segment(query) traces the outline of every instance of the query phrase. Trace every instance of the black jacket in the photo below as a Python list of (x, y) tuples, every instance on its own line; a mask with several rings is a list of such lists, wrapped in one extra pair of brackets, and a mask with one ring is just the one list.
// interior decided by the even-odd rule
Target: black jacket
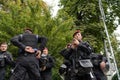
[[(13, 66), (13, 58), (10, 52), (6, 51), (2, 52), (0, 52), (0, 65), (1, 67), (5, 67), (5, 66), (9, 65)], [(2, 63), (2, 61), (3, 61), (3, 62)]]
[[(46, 45), (47, 41), (48, 40), (44, 37), (40, 37), (40, 36), (28, 33), (24, 33), (22, 34), (21, 34), (12, 38), (11, 41), (12, 44), (13, 42), (13, 46), (14, 45), (21, 49), (22, 50), (24, 50), (26, 46), (31, 46), (33, 48), (38, 49), (42, 51)], [(38, 46), (38, 43), (40, 43), (40, 46)]]
[(70, 49), (65, 49), (61, 50), (60, 54), (66, 59), (71, 59), (71, 57), (76, 57), (80, 59), (80, 58), (83, 59), (91, 58), (89, 57), (90, 55), (93, 51), (92, 47), (86, 42), (80, 42), (80, 43), (76, 49), (68, 48)]
[[(80, 42), (80, 44), (74, 49), (71, 48), (62, 50), (60, 53), (66, 60), (68, 60), (67, 64), (65, 65), (68, 67), (70, 67), (71, 73), (73, 75), (80, 75), (80, 76), (88, 73), (92, 70), (91, 69), (93, 66), (90, 60), (90, 54), (92, 53), (93, 49), (92, 48), (88, 43), (84, 42)], [(80, 64), (80, 60), (89, 60), (90, 67), (84, 67)], [(78, 72), (77, 73), (74, 71), (78, 70)]]
[[(50, 55), (45, 56), (47, 57), (47, 61), (46, 64), (44, 66), (46, 66), (46, 69), (44, 71), (41, 71), (42, 74), (52, 73), (52, 69), (54, 67), (55, 64), (55, 59)], [(40, 61), (40, 65), (41, 65), (41, 61)], [(41, 60), (41, 59), (40, 60)]]

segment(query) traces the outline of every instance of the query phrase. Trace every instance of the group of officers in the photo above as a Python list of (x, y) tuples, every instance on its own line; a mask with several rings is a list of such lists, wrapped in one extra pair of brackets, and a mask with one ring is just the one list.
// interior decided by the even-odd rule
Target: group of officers
[[(1, 43), (0, 46), (0, 80), (5, 80), (5, 66), (8, 64), (12, 65), (14, 67), (11, 72), (11, 76), (10, 76), (9, 80), (52, 80), (52, 68), (53, 68), (55, 64), (55, 59), (54, 61), (53, 57), (48, 54), (48, 49), (46, 48), (47, 40), (45, 37), (40, 36), (33, 34), (32, 30), (28, 28), (26, 29), (25, 29), (24, 33), (19, 35), (15, 36), (11, 39), (11, 43), (19, 48), (17, 60), (13, 60), (12, 56), (7, 50), (7, 43)], [(90, 46), (88, 42), (83, 42), (82, 40), (82, 36), (80, 30), (78, 30), (73, 34), (73, 38), (72, 43), (68, 44), (66, 48), (59, 52), (64, 57), (64, 61), (62, 65), (60, 66), (59, 71), (60, 75), (64, 76), (64, 80), (107, 80), (107, 79), (103, 71), (106, 67), (106, 64), (107, 60), (104, 56), (99, 54), (95, 54), (92, 47)]]
[(3, 42), (0, 45), (0, 80), (5, 80), (6, 69), (5, 69), (7, 65), (11, 64), (10, 65), (14, 68), (11, 71), (10, 78), (7, 80), (52, 80), (52, 68), (54, 67), (55, 63), (55, 61), (53, 57), (49, 55), (48, 48), (46, 47), (47, 41), (46, 37), (40, 36), (33, 34), (33, 32), (30, 28), (26, 28), (24, 31), (24, 33), (19, 35), (15, 36), (10, 40), (13, 45), (18, 47), (19, 48), (18, 55), (17, 59), (15, 60), (13, 60), (13, 58), (11, 54), (7, 51), (7, 45), (8, 47), (7, 43)]
[(61, 66), (59, 70), (60, 75), (64, 77), (61, 77), (65, 80), (107, 80), (107, 78), (105, 74), (105, 71), (109, 70), (109, 65), (107, 65), (107, 61), (106, 57), (103, 56), (103, 55), (95, 53), (93, 49), (88, 42), (83, 42), (82, 40), (82, 36), (80, 30), (77, 30), (73, 35), (73, 37), (72, 42), (67, 44), (67, 45), (60, 53), (64, 58), (63, 64)]

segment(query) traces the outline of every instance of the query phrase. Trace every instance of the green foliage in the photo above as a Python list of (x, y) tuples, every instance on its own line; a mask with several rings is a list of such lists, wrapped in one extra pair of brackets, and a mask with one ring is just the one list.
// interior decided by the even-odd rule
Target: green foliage
[[(9, 40), (14, 36), (23, 32), (24, 28), (29, 27), (32, 29), (33, 29), (34, 33), (39, 35), (42, 36), (46, 36), (48, 40), (47, 46), (49, 49), (50, 54), (56, 59), (56, 63), (54, 68), (53, 71), (53, 80), (60, 80), (61, 78), (59, 77), (58, 70), (60, 65), (61, 65), (63, 58), (59, 53), (66, 45), (67, 43), (71, 42), (72, 36), (73, 33), (75, 29), (80, 29), (82, 33), (83, 37), (83, 40), (88, 41), (91, 43), (97, 53), (103, 49), (103, 38), (107, 39), (106, 38), (106, 36), (104, 32), (104, 29), (100, 14), (98, 3), (98, 0), (60, 0), (62, 8), (63, 9), (59, 10), (58, 14), (55, 18), (51, 17), (50, 10), (50, 9), (46, 4), (46, 3), (41, 0), (0, 0), (0, 41), (7, 41), (8, 43), (10, 42)], [(116, 41), (111, 35), (114, 30), (115, 30), (116, 26), (116, 25), (113, 24), (113, 20), (114, 21), (116, 16), (120, 16), (119, 10), (120, 10), (118, 5), (119, 5), (120, 2), (116, 0), (112, 1), (112, 0), (107, 1), (109, 2), (104, 1), (103, 4), (106, 16), (106, 21), (108, 28), (109, 33), (113, 42), (112, 43), (116, 45)], [(15, 59), (17, 56), (17, 49), (15, 46), (11, 45), (10, 45), (9, 50), (13, 55)], [(110, 9), (110, 11), (106, 11), (109, 9)], [(116, 49), (116, 46), (113, 47)]]
[[(71, 0), (60, 0), (61, 3), (59, 4), (63, 7), (62, 8), (59, 12), (60, 12), (59, 15), (63, 12), (64, 16), (59, 16), (60, 17), (64, 18), (65, 16), (66, 15), (68, 19), (69, 18), (73, 17), (72, 18), (74, 23), (74, 27), (71, 28), (74, 29), (76, 28), (81, 30), (85, 39), (83, 40), (86, 40), (90, 42), (91, 42), (91, 43), (95, 49), (95, 51), (99, 52), (100, 51), (103, 49), (103, 38), (107, 39), (106, 38), (106, 35), (104, 29), (105, 31), (103, 23), (102, 18), (99, 7), (99, 3), (98, 1), (100, 0), (75, 0), (77, 1)], [(102, 0), (103, 6), (102, 4), (106, 17), (106, 23), (108, 30), (110, 36), (112, 36), (113, 31), (115, 30), (116, 26), (114, 23), (115, 19), (118, 15), (119, 18), (118, 8), (120, 11), (119, 5), (120, 1), (116, 0), (114, 1), (110, 0), (112, 1), (104, 1)], [(113, 5), (112, 3), (113, 1)], [(64, 14), (65, 12), (66, 14)]]
[(119, 47), (116, 53), (116, 57), (115, 55), (117, 63), (119, 69), (120, 71), (120, 66), (119, 68), (120, 64), (120, 49)]
[[(60, 65), (62, 62), (62, 58), (60, 54), (59, 55), (60, 50), (64, 48), (67, 43), (70, 42), (72, 35), (71, 36), (72, 32), (70, 29), (73, 24), (71, 23), (71, 19), (67, 19), (64, 21), (59, 18), (51, 18), (50, 12), (47, 6), (43, 1), (39, 0), (26, 0), (22, 2), (22, 0), (15, 0), (17, 1), (9, 0), (5, 0), (7, 1), (1, 0), (0, 3), (1, 7), (0, 12), (0, 36), (0, 41), (7, 41), (8, 43), (10, 42), (9, 40), (14, 36), (23, 32), (24, 28), (29, 27), (32, 29), (33, 29), (34, 33), (39, 35), (47, 37), (48, 41), (47, 47), (49, 48), (49, 51), (52, 56), (56, 59), (56, 65), (54, 69), (53, 74), (54, 80), (57, 80), (55, 79), (59, 78), (58, 69)], [(11, 45), (9, 45), (9, 51), (13, 54), (14, 58), (15, 59), (16, 59), (18, 50), (15, 46)]]
[[(99, 7), (99, 3), (98, 1), (100, 0), (60, 0), (61, 3), (59, 4), (63, 7), (62, 8), (59, 12), (58, 16), (64, 20), (65, 19), (67, 19), (72, 18), (73, 26), (72, 28), (71, 26), (71, 30), (76, 29), (80, 29), (82, 33), (83, 37), (83, 40), (88, 41), (91, 43), (95, 51), (96, 52), (100, 53), (99, 52), (104, 50), (103, 39), (107, 40), (107, 35), (106, 37), (105, 29), (103, 23), (102, 18)], [(119, 67), (119, 59), (118, 55), (119, 55), (117, 48), (118, 47), (117, 42), (115, 35), (113, 35), (113, 32), (119, 24), (116, 25), (114, 22), (116, 18), (116, 17), (120, 17), (120, 12), (119, 14), (120, 9), (119, 4), (120, 4), (120, 0), (101, 0), (103, 4), (103, 6), (102, 4), (104, 10), (106, 19), (105, 20), (110, 38), (114, 52), (115, 53), (118, 65)], [(120, 19), (117, 20), (120, 21)]]
[[(117, 76), (117, 74), (115, 74), (112, 78), (112, 80), (119, 80)], [(120, 73), (120, 70), (119, 71)], [(120, 74), (119, 73), (119, 75), (120, 75)]]

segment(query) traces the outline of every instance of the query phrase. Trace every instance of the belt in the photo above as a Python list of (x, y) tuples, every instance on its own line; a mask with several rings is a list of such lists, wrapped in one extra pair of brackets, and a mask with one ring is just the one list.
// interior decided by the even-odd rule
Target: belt
[(24, 52), (26, 53), (21, 53), (20, 56), (34, 56), (35, 58), (35, 53), (28, 53)]

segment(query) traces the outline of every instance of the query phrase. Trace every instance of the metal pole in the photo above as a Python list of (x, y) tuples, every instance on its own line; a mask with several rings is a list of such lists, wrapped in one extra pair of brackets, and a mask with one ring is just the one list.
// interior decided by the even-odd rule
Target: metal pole
[(104, 47), (106, 56), (109, 64), (110, 70), (109, 70), (111, 74), (111, 66), (110, 55), (107, 49), (106, 40), (104, 38)]
[(103, 9), (101, 0), (99, 0), (99, 6), (102, 17), (103, 22), (106, 34), (110, 48), (110, 51), (112, 55), (115, 66), (116, 71), (118, 78), (118, 80), (120, 80), (119, 72), (117, 66), (115, 59), (115, 58), (111, 44), (111, 43), (107, 29), (107, 27), (105, 21), (105, 17), (104, 10)]

